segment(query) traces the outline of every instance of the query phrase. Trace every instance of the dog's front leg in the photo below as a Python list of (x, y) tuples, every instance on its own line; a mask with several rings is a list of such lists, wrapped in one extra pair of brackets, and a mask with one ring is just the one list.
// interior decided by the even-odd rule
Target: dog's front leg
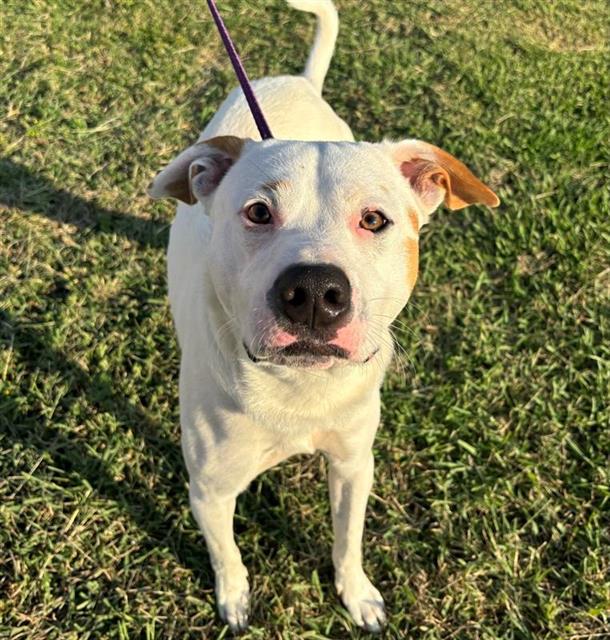
[(334, 534), (333, 555), (336, 588), (344, 604), (358, 625), (369, 631), (379, 631), (386, 619), (382, 596), (366, 576), (362, 567), (362, 540), (367, 499), (372, 485), (374, 465), (372, 451), (361, 457), (345, 461), (329, 455), (329, 487)]
[(237, 495), (221, 496), (212, 493), (196, 483), (191, 481), (189, 492), (191, 508), (205, 538), (212, 565), (215, 573), (215, 588), (218, 608), (221, 618), (229, 624), (232, 630), (244, 630), (248, 624), (249, 593), (248, 574), (233, 536), (233, 520)]

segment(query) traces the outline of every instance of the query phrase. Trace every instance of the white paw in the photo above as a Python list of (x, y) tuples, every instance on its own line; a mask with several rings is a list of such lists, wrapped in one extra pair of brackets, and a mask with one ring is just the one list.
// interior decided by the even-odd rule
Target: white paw
[(216, 574), (216, 590), (217, 604), (220, 617), (229, 624), (232, 631), (244, 631), (248, 626), (249, 598), (249, 587), (246, 570), (243, 566), (233, 570), (224, 570)]
[(379, 592), (365, 575), (361, 568), (336, 574), (335, 582), (338, 594), (357, 625), (370, 632), (379, 632), (386, 621), (386, 617), (383, 599)]

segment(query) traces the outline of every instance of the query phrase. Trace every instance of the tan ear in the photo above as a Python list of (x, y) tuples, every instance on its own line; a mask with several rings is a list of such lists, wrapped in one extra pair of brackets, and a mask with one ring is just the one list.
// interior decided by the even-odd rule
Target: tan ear
[(213, 192), (231, 166), (237, 161), (247, 140), (233, 136), (220, 136), (204, 141), (198, 142), (181, 153), (164, 169), (157, 175), (148, 188), (148, 194), (154, 199), (170, 197), (180, 200), (188, 204), (192, 204)]
[(392, 155), (404, 177), (408, 179), (427, 214), (432, 213), (442, 202), (452, 210), (457, 210), (472, 204), (484, 204), (491, 207), (499, 206), (500, 201), (496, 194), (482, 182), (462, 163), (450, 154), (431, 144), (417, 140), (408, 140), (395, 144)]

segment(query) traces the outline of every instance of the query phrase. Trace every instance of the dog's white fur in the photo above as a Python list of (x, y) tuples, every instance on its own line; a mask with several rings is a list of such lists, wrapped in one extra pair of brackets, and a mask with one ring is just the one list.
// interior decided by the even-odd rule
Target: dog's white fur
[[(380, 415), (379, 387), (393, 351), (389, 327), (407, 301), (417, 276), (417, 231), (443, 199), (453, 209), (478, 201), (494, 206), (498, 199), (459, 162), (435, 147), (416, 141), (374, 144), (354, 143), (351, 130), (319, 95), (334, 47), (338, 22), (331, 0), (289, 0), (292, 6), (318, 15), (318, 31), (304, 76), (268, 78), (255, 82), (253, 86), (276, 139), (257, 143), (258, 134), (240, 89), (232, 92), (200, 136), (199, 142), (178, 156), (154, 181), (149, 191), (153, 197), (173, 196), (182, 199), (172, 226), (168, 253), (169, 295), (182, 354), (180, 377), (180, 409), (183, 451), (189, 475), (191, 508), (204, 534), (216, 576), (216, 591), (220, 614), (235, 629), (246, 627), (249, 595), (247, 573), (234, 540), (232, 524), (236, 498), (258, 474), (294, 454), (322, 451), (328, 459), (330, 500), (335, 539), (332, 552), (337, 591), (357, 624), (377, 631), (385, 620), (382, 597), (363, 572), (361, 548), (366, 504), (373, 477), (372, 446)], [(284, 268), (296, 263), (330, 263), (344, 270), (353, 290), (353, 318), (337, 342), (350, 353), (347, 360), (330, 357), (278, 362), (270, 356), (286, 336), (277, 326), (266, 295)], [(266, 202), (274, 214), (274, 224), (255, 228), (242, 214), (253, 201)], [(362, 210), (382, 210), (394, 223), (378, 235), (359, 227)], [(254, 362), (245, 348), (260, 359)]]

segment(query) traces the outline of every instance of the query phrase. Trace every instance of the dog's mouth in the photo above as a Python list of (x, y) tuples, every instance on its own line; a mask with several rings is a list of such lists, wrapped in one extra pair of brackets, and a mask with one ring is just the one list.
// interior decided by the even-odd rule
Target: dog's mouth
[(244, 348), (249, 359), (254, 363), (265, 363), (295, 367), (309, 367), (326, 368), (332, 365), (334, 360), (364, 364), (370, 361), (380, 349), (375, 349), (364, 361), (354, 361), (350, 359), (350, 355), (348, 351), (338, 346), (325, 343), (320, 343), (304, 340), (295, 342), (285, 347), (270, 349), (260, 354), (254, 355), (244, 342)]

